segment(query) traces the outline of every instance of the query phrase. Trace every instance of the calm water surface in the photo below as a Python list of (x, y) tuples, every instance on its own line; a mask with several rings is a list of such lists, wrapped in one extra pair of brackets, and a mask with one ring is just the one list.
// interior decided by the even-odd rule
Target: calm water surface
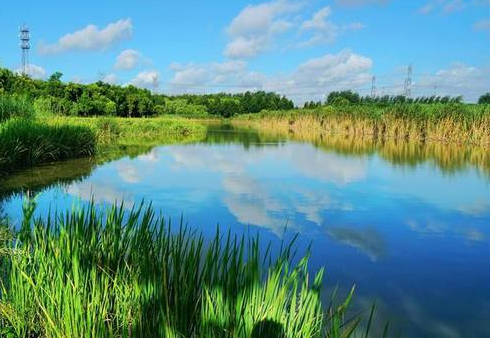
[(206, 141), (194, 144), (161, 146), (98, 166), (92, 160), (76, 160), (23, 172), (0, 182), (1, 210), (15, 223), (20, 219), (22, 200), (19, 187), (24, 186), (39, 192), (37, 213), (44, 214), (50, 209), (65, 210), (78, 203), (87, 203), (92, 197), (100, 205), (123, 200), (129, 209), (143, 199), (153, 202), (154, 207), (176, 220), (182, 215), (189, 225), (199, 228), (207, 235), (214, 234), (216, 224), (235, 233), (259, 232), (263, 240), (278, 242), (298, 232), (301, 251), (313, 240), (311, 270), (326, 266), (325, 296), (337, 285), (343, 294), (356, 283), (356, 308), (365, 311), (376, 298), (378, 306), (378, 320), (387, 320), (406, 337), (490, 337), (490, 178), (488, 173), (467, 165), (447, 173), (432, 161), (410, 161), (413, 165), (391, 163), (375, 152), (368, 154), (350, 154), (331, 147), (327, 150), (305, 143), (268, 138), (266, 143), (256, 132), (217, 128), (209, 130)]

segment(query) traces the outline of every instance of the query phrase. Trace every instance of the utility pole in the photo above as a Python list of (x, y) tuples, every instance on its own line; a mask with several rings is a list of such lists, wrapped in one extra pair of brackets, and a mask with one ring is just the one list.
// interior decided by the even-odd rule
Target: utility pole
[(376, 96), (376, 76), (373, 76), (372, 79), (371, 96), (373, 98), (377, 97)]
[(29, 67), (29, 60), (30, 38), (30, 31), (26, 24), (24, 23), (19, 29), (20, 46), (22, 51), (22, 75), (28, 75)]
[(412, 67), (411, 63), (408, 67), (407, 72), (407, 77), (405, 81), (404, 95), (407, 97), (411, 97), (412, 91)]

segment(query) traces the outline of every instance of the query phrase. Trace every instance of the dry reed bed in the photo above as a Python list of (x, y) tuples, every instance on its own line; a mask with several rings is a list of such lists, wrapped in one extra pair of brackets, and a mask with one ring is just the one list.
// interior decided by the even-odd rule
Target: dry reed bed
[(309, 142), (321, 148), (343, 154), (355, 154), (359, 155), (377, 153), (383, 158), (395, 164), (414, 165), (427, 161), (431, 161), (446, 172), (454, 172), (468, 166), (476, 167), (490, 176), (490, 126), (490, 121), (468, 127), (472, 132), (471, 138), (480, 142), (462, 142), (467, 136), (463, 126), (447, 120), (441, 121), (439, 127), (427, 122), (427, 126), (423, 130), (415, 122), (395, 120), (394, 118), (388, 118), (381, 122), (333, 116), (327, 117), (316, 117), (311, 114), (288, 119), (278, 116), (263, 116), (259, 118), (237, 118), (231, 121), (235, 126), (250, 127), (258, 130), (266, 136), (273, 136), (288, 137), (295, 140)]

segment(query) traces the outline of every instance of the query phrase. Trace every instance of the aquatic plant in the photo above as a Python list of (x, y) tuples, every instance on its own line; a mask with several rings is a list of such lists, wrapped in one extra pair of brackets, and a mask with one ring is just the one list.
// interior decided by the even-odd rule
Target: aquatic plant
[(66, 159), (92, 155), (95, 151), (96, 141), (95, 135), (91, 129), (82, 126), (62, 125), (48, 125), (38, 122), (25, 119), (12, 119), (0, 125), (0, 174), (8, 172), (22, 167), (26, 167), (38, 164)]
[(180, 223), (175, 229), (161, 217), (157, 217), (151, 207), (140, 206), (128, 212), (121, 203), (103, 212), (92, 205), (43, 219), (31, 220), (32, 204), (26, 203), (23, 236), (14, 240), (4, 239), (16, 253), (1, 261), (0, 334), (10, 337), (95, 337), (224, 337), (288, 337), (292, 338), (351, 337), (359, 327), (360, 319), (346, 320), (345, 315), (353, 295), (353, 290), (344, 302), (337, 306), (331, 305), (326, 311), (322, 308), (320, 290), (322, 285), (323, 269), (311, 277), (308, 272), (308, 256), (293, 265), (294, 241), (282, 246), (280, 252), (272, 254), (270, 247), (262, 252), (258, 237), (236, 236), (217, 232), (214, 239), (208, 239)]
[(270, 128), (304, 133), (309, 132), (315, 133), (322, 132), (352, 136), (361, 139), (395, 139), (465, 144), (470, 144), (484, 146), (490, 146), (490, 105), (468, 105), (453, 103), (455, 104), (396, 104), (387, 106), (365, 105), (324, 106), (316, 109), (303, 109), (284, 112), (263, 112), (259, 114), (241, 116), (234, 118), (235, 123), (243, 123), (258, 128), (266, 129)]
[(27, 98), (23, 96), (0, 94), (0, 123), (13, 117), (22, 117), (27, 118), (32, 116), (34, 112), (33, 109), (32, 104)]

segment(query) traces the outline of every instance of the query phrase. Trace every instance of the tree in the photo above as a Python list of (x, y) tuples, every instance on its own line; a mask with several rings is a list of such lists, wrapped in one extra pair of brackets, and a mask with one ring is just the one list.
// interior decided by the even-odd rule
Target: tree
[(480, 97), (478, 101), (479, 104), (490, 104), (490, 92), (489, 92), (485, 94)]
[(334, 102), (341, 102), (336, 98), (342, 98), (352, 104), (358, 104), (361, 102), (361, 98), (359, 94), (349, 90), (346, 91), (335, 91), (328, 94), (327, 99), (327, 104), (331, 104)]

